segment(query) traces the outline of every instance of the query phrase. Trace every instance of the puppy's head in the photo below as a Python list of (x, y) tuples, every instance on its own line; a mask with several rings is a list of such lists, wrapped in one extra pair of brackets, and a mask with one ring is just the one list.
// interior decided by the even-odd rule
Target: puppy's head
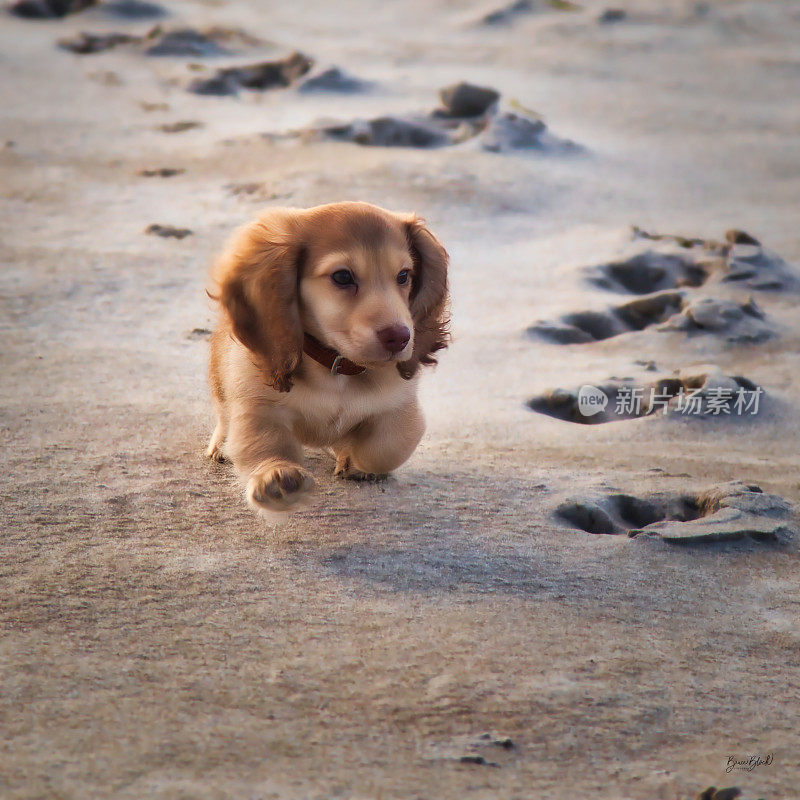
[(364, 203), (339, 203), (308, 209), (272, 209), (238, 232), (215, 272), (219, 300), (230, 318), (234, 335), (262, 361), (270, 383), (281, 392), (291, 389), (291, 376), (302, 360), (303, 334), (307, 333), (353, 362), (371, 368), (396, 367), (404, 379), (413, 376), (420, 364), (435, 364), (434, 353), (447, 345), (447, 252), (415, 215), (398, 215)]

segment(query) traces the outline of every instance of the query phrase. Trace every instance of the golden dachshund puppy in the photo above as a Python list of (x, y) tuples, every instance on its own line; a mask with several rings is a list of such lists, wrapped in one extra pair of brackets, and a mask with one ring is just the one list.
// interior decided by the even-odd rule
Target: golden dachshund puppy
[(343, 202), (306, 209), (271, 208), (237, 232), (215, 268), (213, 297), (220, 305), (220, 320), (211, 338), (210, 384), (218, 420), (206, 454), (215, 461), (229, 458), (246, 482), (246, 498), (258, 511), (288, 511), (306, 499), (315, 482), (302, 463), (302, 445), (328, 449), (335, 458), (335, 475), (355, 479), (381, 478), (408, 460), (424, 432), (424, 420), (417, 398), (418, 367), (437, 363), (433, 353), (447, 346), (448, 253), (417, 216), (394, 213), (365, 203)]

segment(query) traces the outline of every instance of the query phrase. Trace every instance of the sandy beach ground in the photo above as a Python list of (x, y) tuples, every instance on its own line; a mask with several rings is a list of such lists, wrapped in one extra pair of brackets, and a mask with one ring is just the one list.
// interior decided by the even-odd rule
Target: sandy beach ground
[[(788, 799), (800, 796), (800, 593), (795, 509), (800, 501), (800, 223), (800, 9), (792, 0), (618, 2), (625, 14), (607, 14), (603, 3), (536, 3), (482, 22), (497, 6), (455, 2), (165, 2), (163, 17), (130, 18), (131, 3), (109, 3), (52, 21), (0, 16), (0, 383), (3, 455), (0, 555), (0, 795), (4, 798), (514, 798), (687, 799), (708, 786), (741, 786), (744, 798)], [(335, 482), (328, 458), (309, 453), (319, 502), (274, 529), (248, 511), (229, 465), (211, 465), (201, 456), (213, 423), (204, 376), (214, 309), (204, 293), (208, 267), (231, 231), (268, 204), (307, 206), (348, 198), (422, 214), (450, 251), (454, 343), (422, 381), (428, 432), (413, 458), (383, 485)], [(551, 138), (538, 147), (490, 152), (468, 126), (441, 148), (381, 147), (294, 133), (329, 119), (341, 122), (427, 113), (439, 104), (438, 89), (462, 80), (501, 92), (500, 111), (541, 113)], [(578, 387), (648, 387), (683, 370), (697, 385), (763, 388), (758, 414), (652, 414), (591, 425), (574, 412)], [(225, 68), (283, 58), (295, 49), (314, 60), (312, 70), (283, 88), (208, 96), (186, 88)], [(696, 500), (703, 488), (737, 481), (764, 491), (736, 490), (755, 509), (738, 528), (766, 532), (729, 541), (672, 542), (666, 534), (735, 532), (722, 504)], [(217, 55), (147, 55), (166, 31), (226, 27)], [(306, 91), (302, 82), (333, 65), (367, 83), (363, 91)], [(83, 32), (148, 37), (85, 55), (57, 46)], [(723, 242), (730, 228), (757, 238), (714, 247), (632, 237), (631, 229)], [(183, 239), (144, 233), (151, 224), (191, 230)], [(729, 761), (770, 756), (768, 764), (727, 772)], [(677, 506), (697, 521), (668, 522)]]

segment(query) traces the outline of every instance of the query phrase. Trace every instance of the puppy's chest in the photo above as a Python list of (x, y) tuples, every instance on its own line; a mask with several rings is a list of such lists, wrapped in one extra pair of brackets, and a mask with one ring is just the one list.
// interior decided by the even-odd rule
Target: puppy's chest
[(403, 403), (406, 387), (366, 386), (352, 385), (346, 378), (328, 382), (325, 386), (303, 387), (303, 391), (297, 393), (293, 407), (295, 414), (294, 427), (298, 436), (308, 444), (324, 446), (335, 442), (369, 417), (389, 412)]

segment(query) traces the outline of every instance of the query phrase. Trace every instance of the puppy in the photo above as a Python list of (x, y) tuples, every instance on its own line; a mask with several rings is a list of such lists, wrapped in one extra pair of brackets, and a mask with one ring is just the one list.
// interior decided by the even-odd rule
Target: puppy
[(303, 445), (327, 449), (335, 457), (335, 475), (353, 479), (375, 479), (384, 476), (408, 460), (424, 433), (424, 420), (416, 397), (419, 366), (436, 364), (434, 353), (447, 346), (448, 253), (417, 216), (394, 213), (365, 203), (343, 202), (306, 209), (270, 208), (236, 233), (213, 271), (214, 291), (209, 293), (220, 305), (220, 319), (211, 339), (210, 385), (218, 421), (206, 454), (219, 462), (228, 457), (246, 482), (246, 499), (258, 511), (287, 512), (307, 498), (315, 482), (301, 463)]

